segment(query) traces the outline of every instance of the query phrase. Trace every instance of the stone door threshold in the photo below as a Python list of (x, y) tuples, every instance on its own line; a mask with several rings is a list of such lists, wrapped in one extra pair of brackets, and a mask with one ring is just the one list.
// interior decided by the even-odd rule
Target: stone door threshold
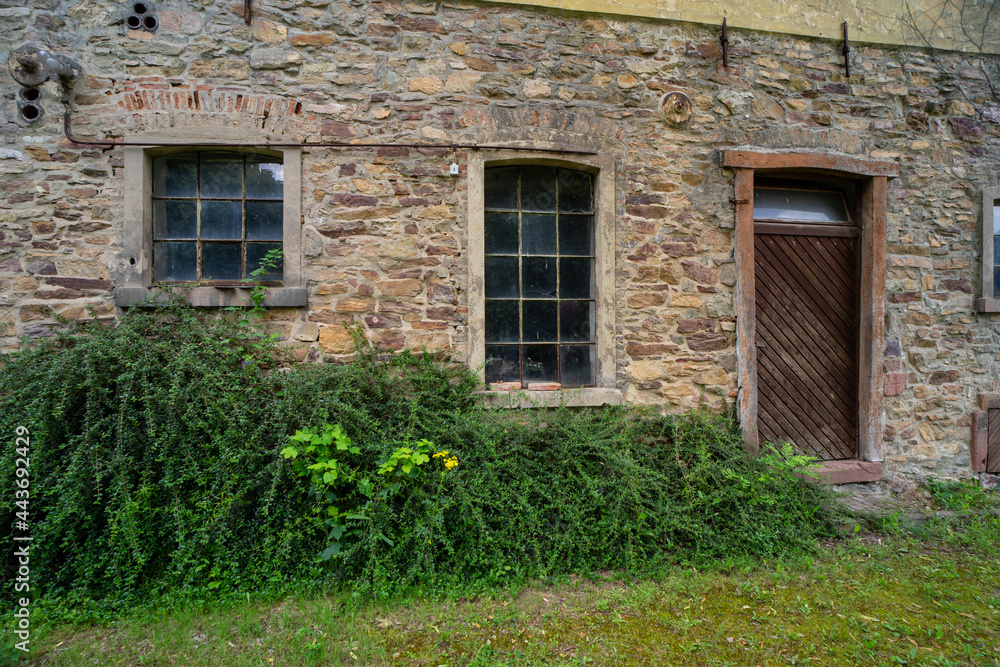
[(882, 476), (882, 462), (855, 460), (823, 461), (814, 471), (819, 475), (817, 482), (823, 484), (842, 484), (868, 482), (875, 482), (880, 480)]

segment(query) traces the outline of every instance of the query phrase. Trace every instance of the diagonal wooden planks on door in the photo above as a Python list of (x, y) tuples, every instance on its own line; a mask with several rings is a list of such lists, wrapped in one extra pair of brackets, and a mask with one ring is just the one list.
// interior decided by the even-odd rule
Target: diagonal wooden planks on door
[(763, 437), (775, 440), (791, 440), (801, 452), (826, 460), (852, 459), (857, 456), (858, 428), (858, 333), (857, 238), (838, 236), (812, 236), (760, 233), (754, 236), (755, 289), (758, 409), (758, 426)]
[(994, 474), (1000, 473), (1000, 409), (992, 409), (988, 411), (988, 431), (986, 472)]

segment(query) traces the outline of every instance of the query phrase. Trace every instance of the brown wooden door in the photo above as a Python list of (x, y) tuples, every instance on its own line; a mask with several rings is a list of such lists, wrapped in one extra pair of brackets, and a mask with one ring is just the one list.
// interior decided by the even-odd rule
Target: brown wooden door
[(801, 226), (796, 234), (756, 233), (754, 242), (758, 411), (758, 428), (762, 440), (791, 440), (801, 452), (827, 461), (857, 457), (858, 427), (858, 342), (857, 237), (802, 235)]

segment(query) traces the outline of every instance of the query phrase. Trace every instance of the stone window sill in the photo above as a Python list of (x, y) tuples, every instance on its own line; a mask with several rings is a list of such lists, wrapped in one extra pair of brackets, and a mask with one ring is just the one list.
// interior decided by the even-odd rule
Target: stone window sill
[(976, 311), (983, 313), (995, 313), (1000, 312), (1000, 299), (992, 298), (978, 298), (976, 301)]
[(605, 405), (620, 405), (623, 401), (621, 392), (616, 389), (602, 388), (582, 388), (575, 389), (540, 391), (523, 390), (509, 391), (481, 391), (476, 394), (483, 398), (486, 406), (496, 408), (547, 408), (564, 406), (569, 407), (595, 407)]
[(821, 484), (842, 484), (880, 481), (882, 474), (882, 463), (862, 460), (823, 461), (814, 471), (818, 474), (817, 482)]
[[(221, 307), (251, 305), (250, 289), (243, 287), (203, 287), (193, 287), (185, 294), (189, 304), (200, 307)], [(307, 305), (307, 290), (303, 288), (269, 287), (263, 305), (267, 307), (303, 307)], [(138, 305), (151, 296), (163, 293), (155, 289), (140, 287), (119, 287), (114, 289), (115, 305), (119, 307), (129, 307)]]

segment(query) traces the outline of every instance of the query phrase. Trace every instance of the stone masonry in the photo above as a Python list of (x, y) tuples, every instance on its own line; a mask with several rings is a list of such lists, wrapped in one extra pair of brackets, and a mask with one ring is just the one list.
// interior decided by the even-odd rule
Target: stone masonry
[[(732, 30), (728, 69), (723, 69), (716, 28), (469, 2), (257, 1), (251, 25), (244, 24), (242, 4), (199, 0), (159, 4), (156, 32), (125, 30), (119, 3), (61, 0), (0, 1), (0, 52), (33, 40), (81, 62), (85, 74), (75, 87), (71, 108), (74, 132), (81, 137), (119, 137), (154, 129), (213, 126), (258, 129), (295, 141), (425, 143), (439, 147), (305, 148), (302, 169), (302, 258), (309, 307), (273, 309), (266, 320), (301, 360), (336, 360), (352, 352), (347, 324), (360, 327), (372, 342), (387, 349), (448, 350), (460, 361), (468, 355), (467, 150), (440, 147), (449, 143), (532, 146), (538, 142), (615, 156), (615, 331), (617, 388), (626, 401), (684, 410), (703, 404), (717, 410), (734, 404), (736, 384), (733, 172), (720, 167), (719, 149), (744, 145), (824, 151), (898, 161), (901, 177), (890, 181), (887, 213), (885, 459), (889, 472), (914, 476), (969, 476), (970, 417), (980, 392), (999, 391), (1000, 317), (973, 309), (980, 282), (979, 191), (1000, 184), (1000, 105), (978, 59), (962, 53), (854, 45), (851, 78), (845, 76), (839, 42)], [(122, 263), (123, 150), (74, 145), (64, 138), (58, 87), (45, 84), (41, 120), (29, 124), (17, 116), (17, 85), (4, 67), (0, 159), (0, 342), (5, 351), (17, 349), (23, 339), (50, 336), (54, 312), (71, 319), (116, 315), (112, 291)], [(693, 102), (693, 118), (676, 128), (664, 122), (657, 104), (669, 91), (684, 91)]]

